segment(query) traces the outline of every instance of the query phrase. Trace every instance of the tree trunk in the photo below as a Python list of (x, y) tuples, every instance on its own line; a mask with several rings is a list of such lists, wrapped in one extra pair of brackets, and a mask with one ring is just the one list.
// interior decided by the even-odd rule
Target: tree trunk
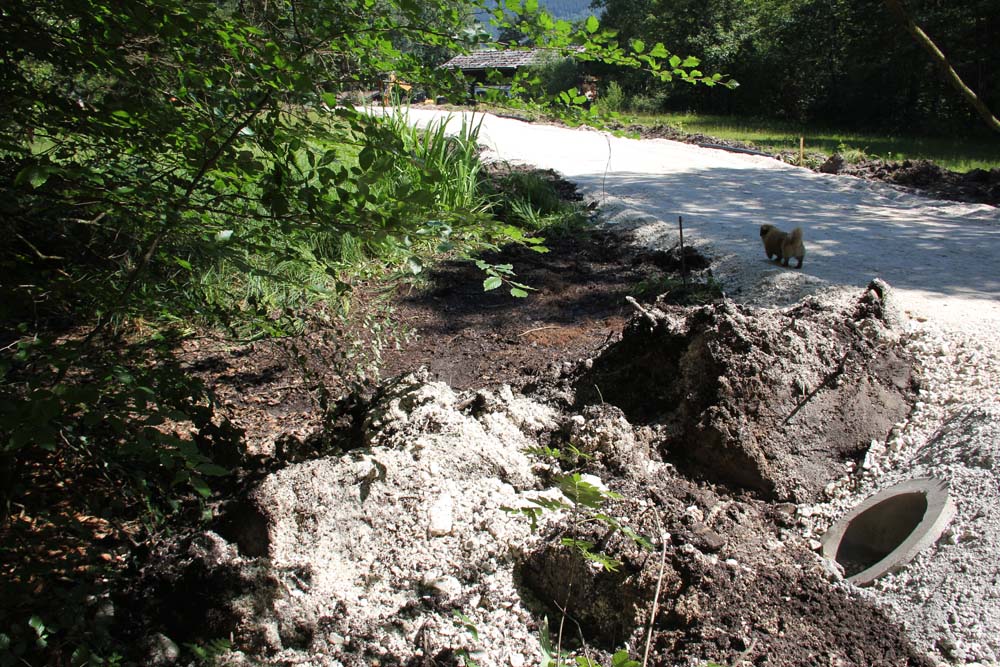
[(931, 39), (914, 21), (907, 13), (900, 0), (883, 0), (884, 4), (896, 17), (922, 48), (927, 51), (946, 79), (966, 100), (991, 129), (1000, 133), (1000, 122), (976, 93), (968, 87), (950, 64), (947, 58)]

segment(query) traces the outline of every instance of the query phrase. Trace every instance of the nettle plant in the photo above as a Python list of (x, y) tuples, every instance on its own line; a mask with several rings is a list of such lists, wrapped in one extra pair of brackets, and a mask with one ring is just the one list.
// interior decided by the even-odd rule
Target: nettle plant
[[(505, 512), (526, 517), (530, 521), (532, 532), (537, 532), (541, 520), (547, 513), (566, 512), (565, 527), (552, 536), (561, 546), (571, 549), (586, 561), (603, 570), (617, 572), (622, 563), (604, 551), (603, 546), (614, 534), (619, 533), (644, 549), (652, 551), (654, 547), (650, 540), (611, 515), (607, 510), (609, 503), (622, 499), (621, 495), (609, 490), (598, 477), (575, 471), (554, 475), (553, 482), (561, 497), (554, 497), (539, 495), (527, 498), (528, 505), (518, 508), (502, 507)], [(547, 617), (541, 624), (539, 640), (542, 653), (541, 667), (602, 667), (599, 663), (586, 656), (577, 656), (571, 659), (564, 658), (558, 642), (554, 647)], [(570, 443), (565, 449), (543, 446), (529, 449), (528, 453), (564, 464), (572, 468), (590, 460), (591, 456)], [(613, 654), (610, 667), (639, 667), (641, 663), (633, 659), (627, 651), (622, 650)], [(604, 537), (598, 542), (581, 537), (583, 527), (592, 524), (603, 526), (606, 531)]]
[[(579, 537), (581, 527), (590, 524), (598, 524), (606, 527), (607, 533), (601, 543), (605, 543), (614, 533), (620, 533), (646, 550), (654, 550), (651, 541), (609, 514), (606, 509), (609, 502), (619, 500), (623, 497), (608, 489), (598, 477), (577, 472), (568, 472), (554, 477), (555, 488), (559, 490), (561, 498), (535, 496), (527, 498), (528, 506), (517, 508), (503, 507), (504, 511), (529, 518), (533, 533), (537, 531), (540, 520), (546, 512), (567, 512), (566, 528), (558, 538), (561, 545), (574, 549), (583, 558), (608, 571), (617, 571), (622, 563), (603, 552), (598, 543)], [(529, 453), (561, 461), (577, 462), (591, 458), (571, 444), (565, 451), (550, 447), (532, 448)]]

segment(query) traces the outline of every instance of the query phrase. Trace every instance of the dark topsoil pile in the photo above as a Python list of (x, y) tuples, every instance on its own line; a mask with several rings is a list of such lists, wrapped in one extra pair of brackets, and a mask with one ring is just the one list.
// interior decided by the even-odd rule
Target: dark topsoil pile
[[(160, 546), (157, 558), (143, 572), (131, 606), (159, 624), (145, 629), (188, 640), (201, 628), (234, 636), (253, 659), (273, 663), (308, 656), (317, 664), (460, 665), (443, 627), (450, 624), (451, 612), (476, 594), (489, 609), (524, 604), (539, 624), (547, 616), (554, 645), (562, 624), (562, 646), (609, 665), (611, 653), (627, 644), (635, 658), (645, 650), (649, 618), (655, 618), (649, 642), (650, 665), (700, 665), (707, 661), (764, 666), (851, 665), (931, 665), (911, 647), (900, 627), (869, 602), (836, 583), (840, 576), (808, 550), (795, 505), (781, 500), (816, 498), (824, 485), (843, 474), (846, 462), (863, 455), (870, 438), (881, 437), (907, 412), (911, 367), (893, 332), (891, 302), (886, 285), (875, 282), (847, 312), (810, 301), (784, 311), (752, 310), (726, 301), (699, 306), (676, 306), (662, 301), (637, 308), (623, 330), (582, 361), (556, 365), (519, 383), (559, 409), (555, 426), (532, 427), (536, 442), (586, 453), (584, 461), (540, 468), (535, 489), (551, 487), (557, 474), (572, 471), (594, 473), (623, 497), (606, 511), (655, 543), (650, 551), (600, 522), (550, 524), (540, 540), (512, 559), (518, 590), (497, 591), (489, 584), (495, 566), (464, 560), (460, 549), (448, 556), (464, 593), (448, 604), (415, 588), (410, 602), (373, 624), (351, 619), (370, 615), (330, 593), (328, 603), (310, 596), (313, 568), (343, 561), (348, 570), (359, 565), (340, 552), (317, 554), (318, 565), (299, 560), (291, 570), (269, 569), (266, 548), (246, 548), (247, 516), (226, 516), (217, 528), (225, 535), (241, 525), (240, 548), (213, 533)], [(298, 508), (287, 518), (261, 503), (260, 484), (251, 484), (240, 511), (256, 506), (260, 544), (328, 522), (314, 496), (334, 494), (317, 486), (323, 475), (352, 479), (360, 462), (379, 455), (377, 446), (285, 468), (306, 490), (282, 486), (273, 474), (266, 484)], [(381, 531), (389, 525), (420, 526), (440, 480), (413, 485), (406, 470), (373, 467), (368, 494), (406, 494), (413, 511), (387, 519), (358, 503), (349, 488), (347, 517), (363, 512), (359, 519), (333, 521), (334, 531)], [(400, 422), (384, 426), (407, 442), (447, 433), (451, 418), (433, 420), (420, 432), (405, 411), (420, 405), (390, 383), (363, 402), (361, 440), (370, 443), (388, 414)], [(488, 426), (510, 410), (494, 394), (470, 392), (445, 408)], [(561, 540), (566, 536), (589, 541), (621, 564), (615, 571), (600, 570)], [(385, 654), (386, 634), (419, 627), (410, 649)], [(406, 529), (396, 534), (399, 555), (427, 548)], [(403, 571), (384, 584), (397, 592), (411, 589), (415, 574)], [(474, 542), (483, 526), (456, 525), (456, 534)], [(502, 479), (524, 493), (529, 487), (501, 474)], [(484, 471), (472, 469), (466, 474), (476, 480)]]
[(853, 313), (845, 314), (811, 300), (777, 313), (745, 308), (729, 302), (692, 309), (662, 304), (630, 322), (621, 339), (605, 349), (575, 382), (578, 405), (603, 401), (621, 408), (632, 423), (650, 425), (656, 430), (664, 456), (698, 477), (754, 492), (764, 498), (798, 502), (817, 501), (824, 486), (844, 472), (846, 461), (862, 459), (872, 439), (883, 440), (894, 425), (905, 418), (912, 388), (911, 363), (900, 351), (882, 313), (885, 284), (873, 283)]
[[(837, 577), (794, 536), (798, 521), (795, 505), (755, 500), (719, 486), (693, 480), (668, 467), (646, 475), (639, 472), (615, 478), (610, 487), (624, 497), (614, 508), (615, 516), (630, 517), (629, 526), (641, 535), (662, 536), (653, 552), (618, 534), (611, 536), (603, 527), (592, 529), (582, 537), (603, 545), (606, 553), (622, 562), (617, 572), (598, 571), (556, 540), (566, 528), (554, 529), (547, 544), (531, 553), (519, 568), (522, 582), (550, 619), (559, 619), (567, 609), (574, 628), (566, 631), (565, 646), (579, 647), (582, 641), (607, 665), (613, 649), (627, 643), (636, 656), (643, 654), (648, 640), (650, 665), (702, 665), (709, 660), (725, 665), (816, 666), (932, 665), (914, 650), (896, 622), (848, 589), (834, 585)], [(577, 441), (598, 441), (595, 458), (607, 464), (609, 449), (634, 452), (648, 446), (655, 452), (655, 442), (645, 442), (650, 431), (641, 429), (630, 439), (625, 418), (617, 408), (605, 405), (584, 409), (586, 423)], [(589, 468), (607, 480), (614, 467), (598, 463)], [(617, 434), (614, 448), (607, 436)], [(651, 635), (648, 620), (655, 617)], [(559, 629), (553, 621), (553, 637)]]
[[(572, 470), (595, 473), (624, 498), (608, 510), (656, 544), (652, 552), (601, 524), (549, 526), (541, 542), (514, 559), (519, 589), (505, 593), (531, 610), (537, 624), (547, 615), (554, 643), (565, 610), (563, 645), (604, 661), (625, 642), (641, 656), (651, 615), (650, 665), (699, 664), (704, 660), (755, 665), (930, 665), (914, 651), (899, 627), (868, 601), (835, 584), (839, 576), (809, 551), (794, 503), (819, 499), (823, 488), (863, 457), (870, 440), (883, 438), (907, 413), (914, 381), (909, 360), (899, 343), (887, 285), (875, 282), (847, 312), (811, 300), (782, 311), (748, 309), (729, 301), (683, 306), (653, 295), (679, 283), (679, 252), (651, 253), (629, 247), (626, 239), (598, 232), (550, 239), (546, 256), (515, 248), (493, 259), (513, 262), (522, 280), (539, 289), (527, 301), (480, 291), (481, 276), (466, 264), (447, 264), (434, 273), (425, 289), (397, 295), (393, 307), (413, 333), (381, 359), (384, 377), (428, 366), (432, 377), (462, 389), (512, 384), (527, 395), (558, 408), (561, 424), (534, 435), (542, 445), (575, 447), (591, 457)], [(388, 656), (380, 646), (386, 627), (368, 628), (352, 620), (351, 604), (330, 600), (330, 609), (297, 609), (278, 581), (308, 577), (309, 564), (288, 573), (271, 572), (264, 548), (246, 550), (211, 534), (160, 545), (157, 561), (143, 569), (141, 589), (123, 606), (137, 610), (145, 637), (162, 630), (178, 641), (196, 640), (207, 627), (215, 637), (247, 627), (293, 627), (270, 638), (269, 648), (245, 645), (261, 661), (281, 646), (329, 665), (335, 651), (344, 664), (458, 665), (455, 651), (431, 643), (422, 629), (409, 651)], [(386, 411), (382, 389), (346, 395), (333, 419), (324, 419), (281, 356), (204, 348), (199, 363), (253, 443), (280, 436), (306, 462), (327, 453), (335, 470), (367, 454), (354, 448), (366, 440), (372, 410)], [(428, 628), (451, 625), (450, 608), (415, 594), (404, 613), (406, 621)], [(598, 571), (560, 539), (573, 531), (622, 563), (617, 572)], [(297, 344), (313, 374), (334, 388), (337, 379), (319, 338)], [(485, 424), (504, 411), (503, 402), (468, 394), (457, 409)], [(246, 522), (247, 502), (236, 502), (216, 527), (223, 535)], [(489, 573), (468, 562), (461, 583), (466, 591), (486, 590)], [(708, 283), (707, 258), (687, 256), (694, 284)], [(300, 528), (263, 523), (256, 528), (264, 545), (270, 533)], [(350, 643), (331, 646), (324, 637), (344, 635), (350, 627)], [(537, 479), (536, 488), (550, 487), (552, 468)], [(253, 498), (259, 482), (248, 482), (244, 493)], [(628, 306), (626, 296), (636, 296), (647, 305)], [(430, 502), (418, 488), (411, 502)], [(273, 470), (289, 464), (271, 460), (264, 467)], [(404, 573), (397, 585), (404, 591), (411, 577)], [(386, 470), (369, 480), (376, 490)], [(200, 591), (192, 608), (189, 591)]]

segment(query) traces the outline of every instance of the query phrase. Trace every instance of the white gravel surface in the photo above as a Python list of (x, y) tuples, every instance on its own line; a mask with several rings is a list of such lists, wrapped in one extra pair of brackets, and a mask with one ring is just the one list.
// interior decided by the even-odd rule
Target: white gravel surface
[[(934, 200), (887, 185), (844, 176), (819, 174), (768, 158), (701, 148), (667, 140), (634, 140), (585, 129), (576, 130), (476, 114), (482, 121), (480, 141), (493, 159), (553, 169), (577, 184), (587, 200), (600, 202), (606, 224), (632, 230), (639, 243), (664, 249), (676, 244), (678, 215), (684, 218), (685, 240), (713, 258), (713, 271), (733, 300), (763, 307), (788, 305), (809, 294), (836, 301), (854, 295), (875, 276), (892, 284), (908, 342), (919, 362), (922, 390), (912, 415), (872, 448), (860, 471), (845, 470), (845, 478), (827, 488), (830, 502), (802, 511), (814, 519), (804, 537), (817, 538), (831, 521), (875, 491), (905, 478), (931, 475), (947, 480), (959, 511), (946, 535), (902, 572), (879, 581), (867, 591), (906, 624), (913, 640), (945, 663), (1000, 665), (1000, 451), (1000, 211), (996, 207)], [(802, 270), (782, 268), (766, 260), (757, 230), (765, 222), (787, 229), (803, 226), (807, 253)], [(411, 119), (419, 125), (449, 116), (441, 111), (412, 109)]]
[[(478, 419), (463, 413), (458, 395), (448, 386), (419, 374), (400, 379), (374, 406), (364, 429), (369, 448), (289, 466), (269, 476), (255, 491), (252, 498), (267, 519), (270, 560), (279, 588), (271, 613), (245, 614), (243, 624), (272, 654), (265, 664), (299, 664), (314, 667), (357, 667), (392, 663), (426, 642), (427, 659), (444, 646), (470, 646), (478, 665), (502, 665), (516, 649), (524, 664), (539, 662), (538, 639), (528, 629), (533, 617), (518, 597), (513, 565), (516, 550), (534, 542), (529, 522), (502, 509), (527, 505), (522, 492), (531, 492), (535, 477), (528, 449), (536, 444), (537, 434), (557, 428), (555, 410), (513, 395), (509, 387), (477, 394), (484, 409)], [(450, 609), (466, 609), (475, 633), (454, 621)]]

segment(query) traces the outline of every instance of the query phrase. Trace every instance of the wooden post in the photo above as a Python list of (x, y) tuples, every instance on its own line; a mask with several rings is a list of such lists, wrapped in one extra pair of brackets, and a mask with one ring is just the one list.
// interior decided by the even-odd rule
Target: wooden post
[(680, 249), (681, 267), (683, 283), (686, 289), (688, 284), (687, 278), (686, 263), (684, 242), (683, 233), (683, 223), (682, 216), (678, 216), (680, 244)]
[(804, 136), (800, 136), (800, 148), (799, 167), (804, 166)]

